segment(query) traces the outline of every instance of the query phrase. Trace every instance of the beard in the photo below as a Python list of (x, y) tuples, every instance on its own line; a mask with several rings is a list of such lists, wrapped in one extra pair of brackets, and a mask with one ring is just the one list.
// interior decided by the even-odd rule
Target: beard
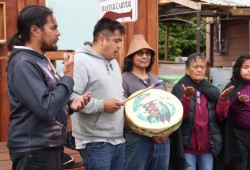
[(57, 51), (58, 50), (58, 46), (57, 45), (53, 46), (49, 46), (48, 44), (42, 44), (41, 49), (42, 51), (46, 52), (53, 51)]

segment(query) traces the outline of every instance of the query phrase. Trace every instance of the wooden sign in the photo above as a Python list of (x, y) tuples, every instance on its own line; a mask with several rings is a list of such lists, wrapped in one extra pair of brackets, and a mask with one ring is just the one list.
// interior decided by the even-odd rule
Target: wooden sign
[(137, 21), (138, 17), (138, 0), (99, 0), (98, 6), (99, 18), (111, 18), (120, 22), (133, 22)]

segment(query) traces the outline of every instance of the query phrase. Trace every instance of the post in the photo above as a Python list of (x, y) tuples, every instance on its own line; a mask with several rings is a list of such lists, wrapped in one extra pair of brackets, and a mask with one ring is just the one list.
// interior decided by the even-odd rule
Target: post
[(201, 40), (200, 35), (201, 20), (201, 12), (199, 9), (197, 12), (197, 25), (196, 29), (197, 27), (196, 32), (196, 52), (198, 53), (202, 52), (200, 50), (200, 38)]

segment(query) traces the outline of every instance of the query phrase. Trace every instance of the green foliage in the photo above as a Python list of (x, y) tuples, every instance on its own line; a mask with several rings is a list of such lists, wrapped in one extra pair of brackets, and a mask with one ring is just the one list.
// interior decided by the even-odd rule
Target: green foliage
[(161, 22), (159, 26), (159, 31), (158, 44), (159, 58), (162, 59), (164, 58), (165, 48), (165, 28), (163, 24)]
[[(196, 18), (191, 19), (190, 22), (194, 23), (195, 24), (185, 23), (172, 23), (169, 27), (169, 38), (168, 47), (169, 45), (168, 51), (169, 55), (168, 56), (168, 60), (173, 60), (176, 58), (174, 57), (183, 56), (187, 56), (195, 52), (196, 52)], [(164, 59), (165, 47), (165, 29), (164, 25), (160, 22), (159, 29), (159, 55), (160, 59)], [(201, 40), (201, 45), (200, 43), (202, 53), (205, 53), (206, 34), (205, 25), (201, 25), (201, 32), (200, 30)], [(201, 18), (201, 23), (205, 23), (205, 18)]]

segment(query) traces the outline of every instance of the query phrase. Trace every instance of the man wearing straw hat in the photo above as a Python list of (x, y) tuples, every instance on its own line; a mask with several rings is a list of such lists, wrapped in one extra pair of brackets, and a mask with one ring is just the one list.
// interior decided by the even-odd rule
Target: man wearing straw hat
[[(125, 140), (126, 138), (125, 147), (125, 169), (128, 170), (136, 169), (137, 170), (167, 170), (169, 162), (170, 142), (167, 136), (159, 136), (150, 138), (146, 136), (138, 134), (134, 132), (128, 127), (127, 123), (125, 123)], [(144, 89), (150, 86), (158, 81), (160, 79), (155, 75), (150, 73), (150, 71), (154, 62), (155, 52), (145, 40), (143, 35), (134, 35), (131, 41), (128, 52), (125, 58), (124, 62), (123, 75), (122, 74), (123, 81), (124, 95), (126, 98), (137, 91)], [(162, 84), (156, 88), (163, 90), (167, 90), (164, 84)]]
[(125, 155), (125, 149), (123, 133), (124, 115), (122, 107), (123, 91), (121, 73), (119, 65), (115, 58), (117, 58), (119, 50), (121, 47), (122, 38), (125, 33), (124, 27), (117, 21), (105, 18), (101, 18), (94, 27), (93, 36), (94, 38), (93, 43), (86, 42), (77, 50), (75, 55), (74, 76), (75, 85), (73, 90), (77, 93), (73, 93), (72, 98), (74, 98), (80, 94), (90, 91), (92, 93), (92, 97), (86, 108), (72, 115), (72, 133), (76, 141), (76, 150), (78, 148), (83, 159), (83, 165), (86, 170), (107, 170), (111, 169), (120, 170), (124, 169)]

